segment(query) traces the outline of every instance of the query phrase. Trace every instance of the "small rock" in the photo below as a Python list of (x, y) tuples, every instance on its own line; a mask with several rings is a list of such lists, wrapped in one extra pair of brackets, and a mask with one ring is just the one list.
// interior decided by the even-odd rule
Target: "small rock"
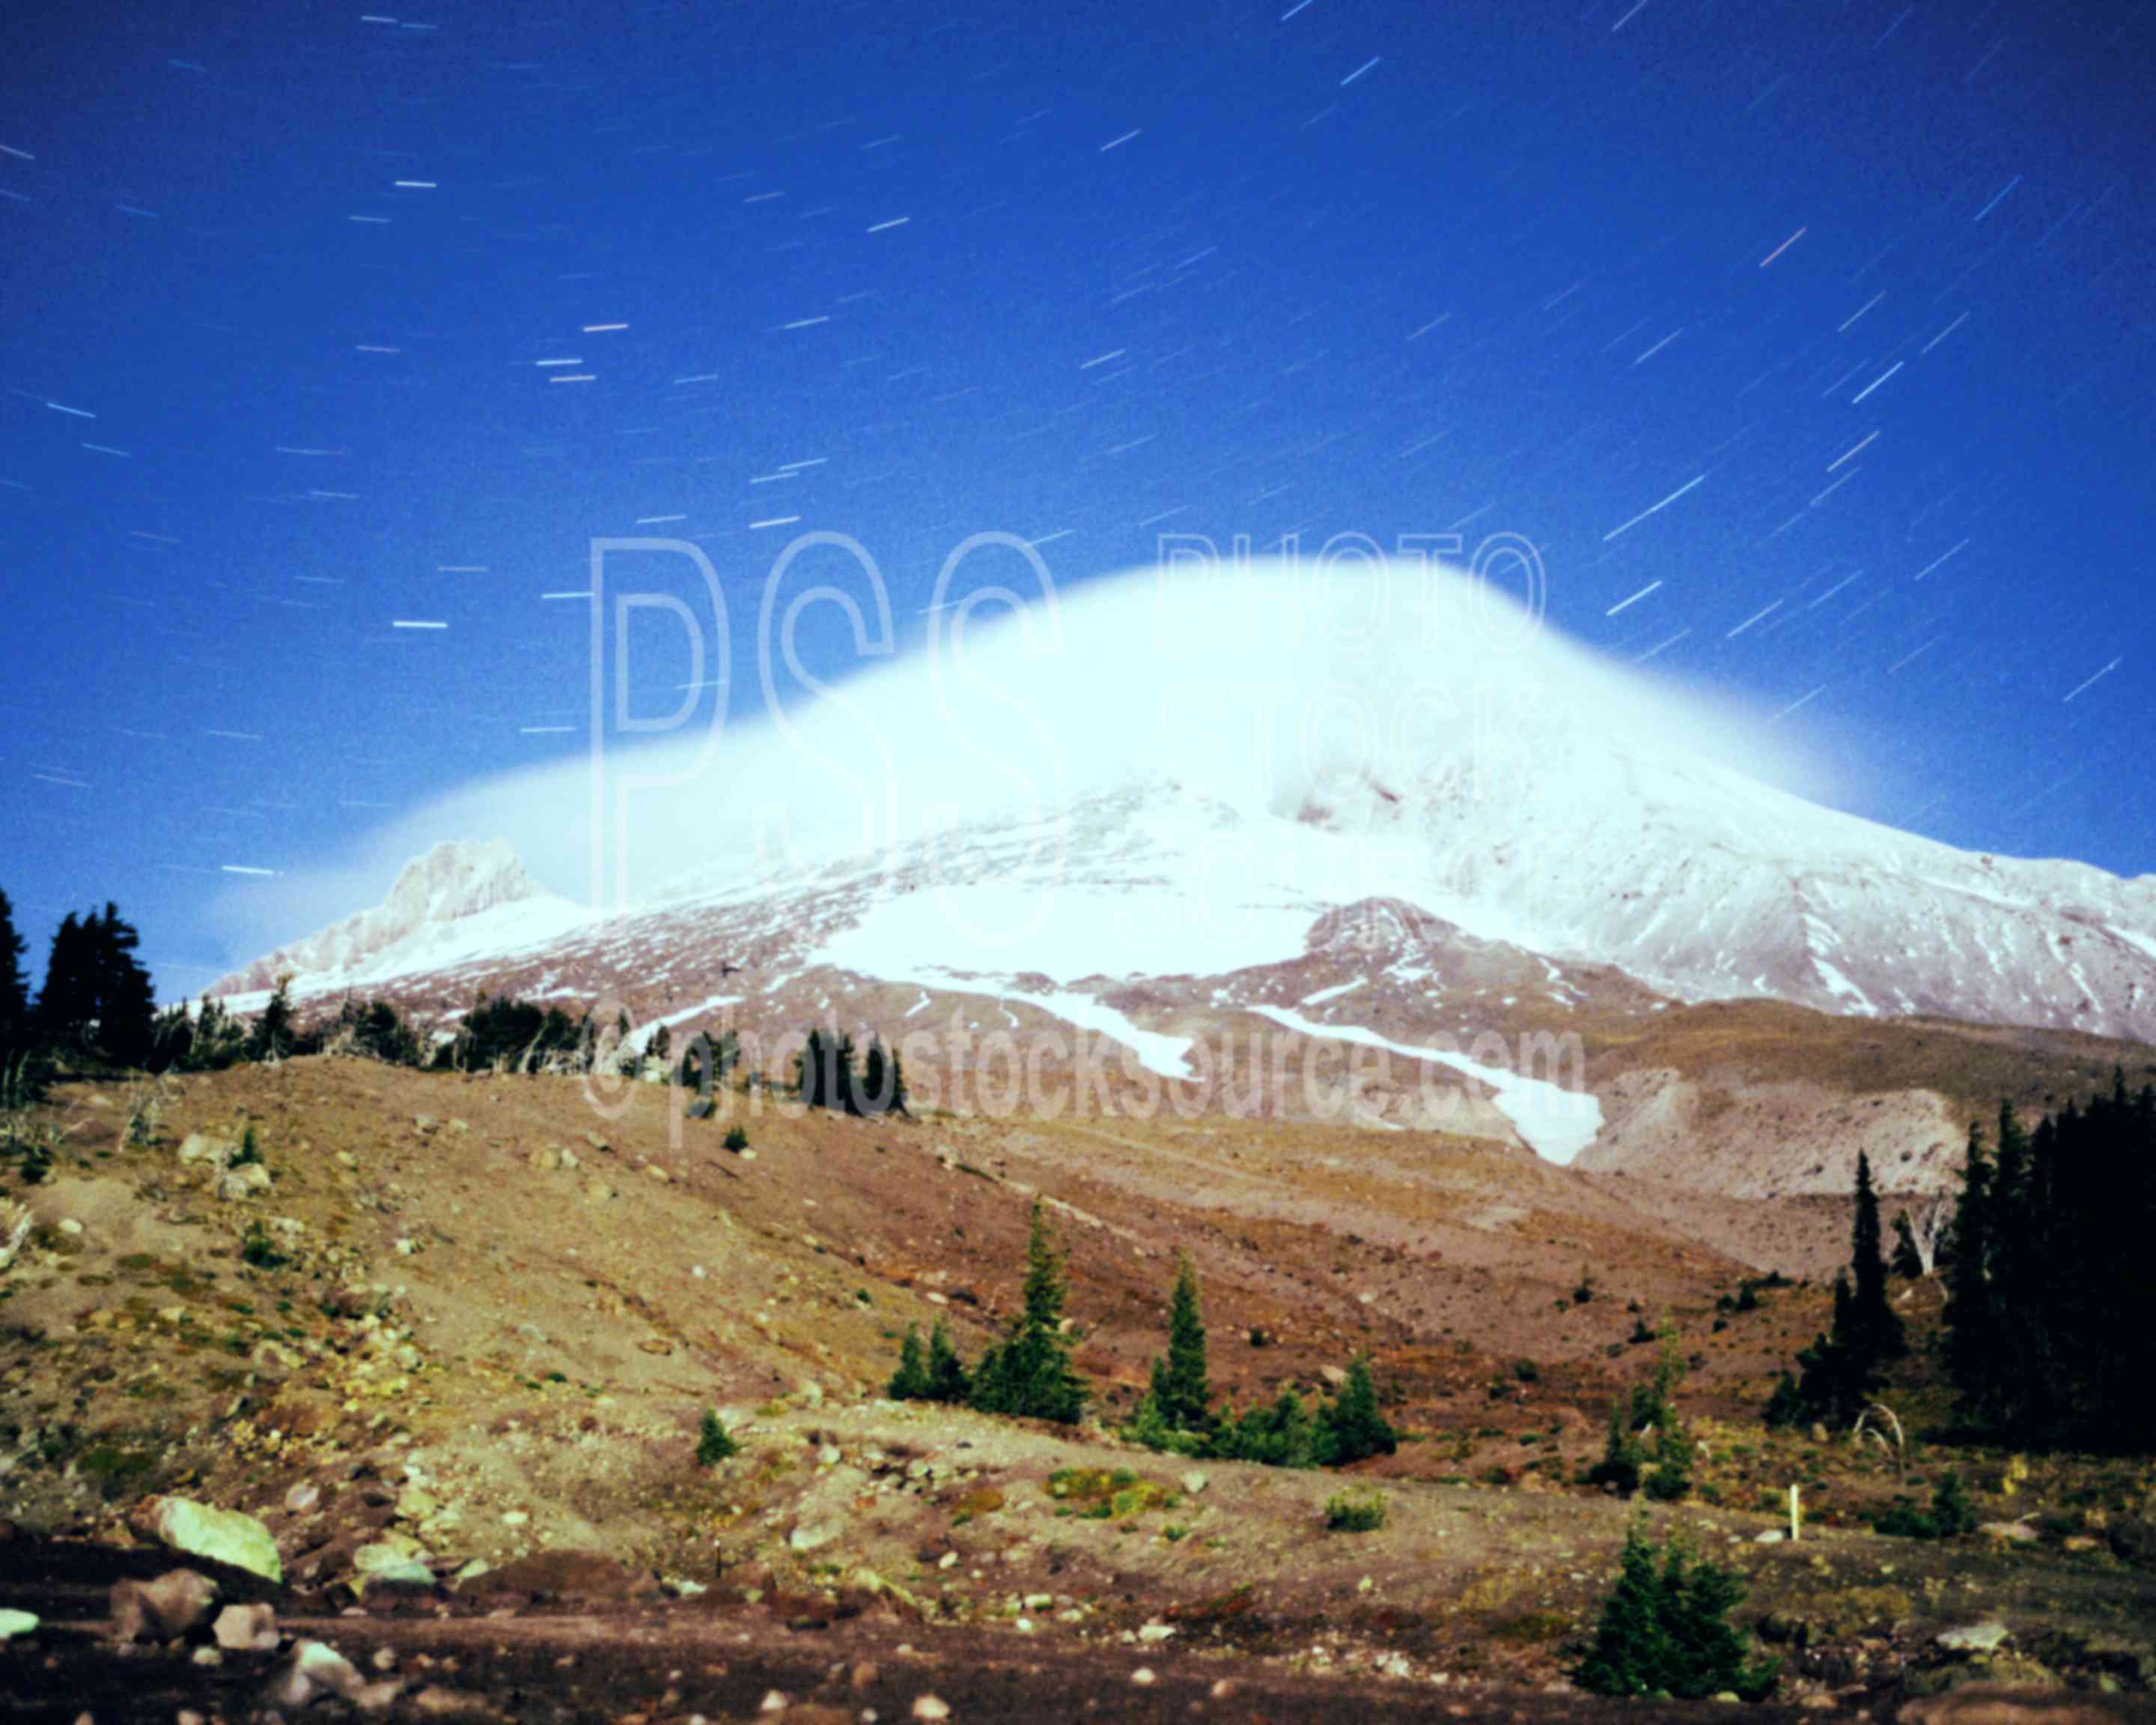
[(320, 1487), (311, 1482), (302, 1481), (293, 1486), (288, 1491), (284, 1501), (286, 1512), (298, 1515), (309, 1514), (320, 1505), (321, 1496)]
[(2029, 1543), (2035, 1542), (2038, 1537), (2035, 1529), (2025, 1522), (1989, 1522), (1981, 1525), (1977, 1531), (1989, 1538), (2008, 1543)]
[(125, 1579), (115, 1584), (109, 1597), (113, 1640), (125, 1644), (144, 1639), (161, 1642), (181, 1639), (207, 1621), (218, 1596), (217, 1583), (192, 1569), (171, 1570), (147, 1582)]
[(843, 1525), (834, 1521), (818, 1523), (797, 1525), (788, 1536), (788, 1546), (796, 1552), (807, 1552), (819, 1548), (838, 1539), (844, 1532)]
[(228, 1604), (216, 1618), (212, 1630), (218, 1647), (231, 1651), (275, 1651), (280, 1641), (272, 1606), (259, 1603)]
[(1950, 1651), (1971, 1654), (1989, 1653), (1997, 1650), (2010, 1638), (2010, 1631), (2005, 1625), (1994, 1620), (1955, 1627), (1942, 1632), (1936, 1637), (1937, 1644)]
[(39, 1626), (40, 1620), (36, 1614), (16, 1609), (0, 1609), (0, 1643), (33, 1634)]
[(1781, 1529), (1768, 1529), (1755, 1536), (1754, 1543), (1761, 1544), (1774, 1544), (1782, 1543), (1786, 1537)]
[(932, 1693), (924, 1693), (916, 1697), (911, 1709), (911, 1717), (917, 1721), (930, 1722), (941, 1721), (949, 1717), (951, 1710), (947, 1703)]
[(1185, 1495), (1196, 1496), (1205, 1491), (1209, 1483), (1209, 1476), (1202, 1471), (1194, 1470), (1183, 1472), (1178, 1481)]
[(1155, 1673), (1149, 1667), (1139, 1667), (1131, 1673), (1130, 1682), (1139, 1686), (1149, 1686), (1156, 1681)]

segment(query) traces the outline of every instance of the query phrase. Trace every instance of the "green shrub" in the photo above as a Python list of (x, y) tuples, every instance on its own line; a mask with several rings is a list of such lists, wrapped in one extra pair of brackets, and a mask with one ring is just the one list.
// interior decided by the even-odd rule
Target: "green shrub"
[(1976, 1512), (1957, 1471), (1948, 1470), (1935, 1486), (1930, 1510), (1922, 1511), (1906, 1497), (1897, 1498), (1887, 1510), (1872, 1520), (1873, 1531), (1887, 1535), (1921, 1539), (1948, 1539), (1972, 1531), (1976, 1524)]
[(699, 1466), (707, 1468), (713, 1467), (737, 1453), (738, 1445), (726, 1430), (716, 1409), (707, 1409), (703, 1414), (696, 1455)]
[(1383, 1493), (1373, 1489), (1349, 1489), (1335, 1493), (1325, 1502), (1326, 1526), (1330, 1531), (1358, 1532), (1374, 1531), (1383, 1527), (1386, 1517), (1386, 1503)]
[(722, 1141), (723, 1147), (730, 1153), (737, 1154), (749, 1147), (749, 1139), (744, 1129), (740, 1125), (737, 1124), (728, 1129)]
[(228, 1162), (228, 1167), (237, 1168), (263, 1163), (263, 1160), (254, 1128), (251, 1125), (244, 1129), (239, 1147)]
[(1659, 1555), (1639, 1523), (1628, 1532), (1619, 1582), (1604, 1604), (1591, 1650), (1573, 1675), (1579, 1688), (1603, 1696), (1703, 1698), (1727, 1692), (1758, 1701), (1772, 1692), (1779, 1674), (1779, 1661), (1748, 1661), (1748, 1638), (1727, 1621), (1727, 1614), (1743, 1599), (1743, 1587), (1732, 1571), (1699, 1559), (1688, 1546), (1674, 1537)]

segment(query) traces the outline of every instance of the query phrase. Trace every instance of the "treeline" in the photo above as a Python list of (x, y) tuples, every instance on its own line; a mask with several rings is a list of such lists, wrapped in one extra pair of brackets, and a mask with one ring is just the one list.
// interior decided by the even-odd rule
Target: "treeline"
[[(1148, 1389), (1122, 1435), (1152, 1449), (1202, 1458), (1249, 1461), (1290, 1468), (1341, 1466), (1395, 1450), (1399, 1437), (1381, 1411), (1377, 1388), (1365, 1357), (1355, 1356), (1334, 1399), (1308, 1408), (1291, 1388), (1239, 1415), (1225, 1403), (1216, 1408), (1207, 1363), (1207, 1341), (1194, 1269), (1180, 1253), (1171, 1295), (1167, 1354), (1153, 1360)], [(1091, 1394), (1089, 1384), (1071, 1366), (1064, 1310), (1068, 1291), (1065, 1261), (1037, 1200), (1032, 1209), (1022, 1306), (1003, 1336), (969, 1370), (939, 1321), (924, 1344), (916, 1327), (908, 1327), (888, 1392), (893, 1398), (963, 1404), (989, 1413), (1075, 1424), (1082, 1416)]]
[(1993, 1136), (1972, 1125), (1953, 1216), (1924, 1251), (1903, 1218), (1891, 1260), (1882, 1255), (1878, 1203), (1866, 1161), (1859, 1157), (1850, 1266), (1835, 1281), (1832, 1322), (1779, 1381), (1766, 1411), (1768, 1424), (1851, 1423), (1878, 1394), (1887, 1367), (1909, 1350), (1901, 1320), (1888, 1300), (1888, 1276), (1938, 1271), (1947, 1285), (1943, 1351), (1962, 1420), (1972, 1432), (2025, 1446), (2147, 1450), (2156, 1424), (2156, 1332), (2144, 1321), (2156, 1296), (2156, 1085), (2132, 1094), (2118, 1070), (2111, 1093), (2025, 1127), (2010, 1101), (2002, 1102)]
[(2043, 1118), (2031, 1132), (2002, 1104), (1994, 1145), (1972, 1127), (1948, 1256), (1947, 1359), (1964, 1413), (1974, 1425), (2024, 1445), (2147, 1450), (2156, 1436), (2156, 1086), (2131, 1095), (2119, 1070), (2109, 1095)]

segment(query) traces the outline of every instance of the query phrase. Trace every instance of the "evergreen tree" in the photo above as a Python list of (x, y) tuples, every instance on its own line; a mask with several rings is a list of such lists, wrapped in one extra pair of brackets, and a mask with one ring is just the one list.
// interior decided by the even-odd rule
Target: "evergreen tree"
[(1889, 1302), (1886, 1265), (1881, 1255), (1881, 1235), (1879, 1209), (1867, 1155), (1860, 1151), (1856, 1169), (1851, 1245), (1852, 1304), (1847, 1342), (1876, 1360), (1905, 1351), (1902, 1322)]
[(927, 1368), (927, 1399), (961, 1405), (968, 1400), (972, 1387), (971, 1376), (952, 1342), (944, 1324), (939, 1320), (932, 1327), (929, 1341)]
[(698, 1464), (707, 1468), (716, 1466), (737, 1453), (738, 1443), (727, 1431), (716, 1409), (707, 1409), (702, 1417), (696, 1453)]
[(858, 1092), (858, 1111), (867, 1116), (900, 1111), (903, 1105), (896, 1055), (886, 1050), (879, 1036), (873, 1036), (864, 1057)]
[(899, 1363), (887, 1387), (887, 1394), (895, 1400), (927, 1399), (929, 1381), (925, 1357), (917, 1325), (909, 1323), (903, 1337)]
[(1209, 1422), (1212, 1393), (1208, 1377), (1206, 1333), (1200, 1311), (1196, 1272), (1187, 1255), (1178, 1251), (1176, 1277), (1171, 1298), (1168, 1351), (1165, 1361), (1155, 1361), (1153, 1390), (1161, 1414), (1172, 1429), (1203, 1431)]
[(1601, 1460), (1587, 1471), (1587, 1483), (1610, 1487), (1621, 1495), (1629, 1496), (1638, 1489), (1645, 1461), (1645, 1450), (1629, 1418), (1632, 1404), (1630, 1395), (1620, 1395), (1613, 1402), (1607, 1428), (1604, 1450)]
[(1969, 1130), (1954, 1224), (1955, 1251), (1949, 1273), (1946, 1317), (1948, 1327), (1947, 1353), (1951, 1373), (1965, 1407), (1979, 1415), (1990, 1401), (1997, 1345), (1997, 1326), (1990, 1281), (1992, 1252), (1992, 1168), (1981, 1127), (1973, 1123)]
[(44, 1046), (60, 1052), (80, 1050), (95, 1015), (95, 992), (84, 928), (74, 912), (67, 912), (52, 938), (44, 983), (38, 998), (34, 1017), (35, 1039)]
[(1231, 1408), (1224, 1409), (1200, 1445), (1199, 1453), (1212, 1459), (1246, 1461), (1271, 1466), (1305, 1469), (1317, 1466), (1317, 1425), (1292, 1388), (1284, 1388), (1273, 1403), (1252, 1409), (1239, 1419)]
[(985, 1352), (973, 1375), (972, 1404), (983, 1411), (1075, 1424), (1085, 1410), (1088, 1388), (1069, 1363), (1070, 1339), (1061, 1332), (1066, 1289), (1063, 1260), (1050, 1231), (1042, 1204), (1036, 1199), (1032, 1209), (1023, 1305), (1002, 1341)]
[(15, 925), (12, 906), (5, 893), (0, 891), (0, 1059), (28, 1045), (30, 1023), (30, 1004), (28, 980), (21, 963), (28, 949)]
[(810, 1029), (796, 1062), (796, 1092), (804, 1106), (853, 1113), (860, 1112), (860, 1079), (855, 1067), (855, 1050), (850, 1035), (819, 1028)]
[(1744, 1592), (1733, 1572), (1697, 1558), (1687, 1547), (1672, 1538), (1659, 1563), (1642, 1525), (1628, 1532), (1618, 1584), (1603, 1608), (1592, 1649), (1573, 1675), (1578, 1686), (1592, 1693), (1612, 1697), (1667, 1696), (1691, 1700), (1732, 1692), (1748, 1700), (1761, 1700), (1772, 1691), (1779, 1674), (1778, 1661), (1749, 1662), (1746, 1637), (1727, 1621), (1728, 1615)]
[(290, 978), (280, 978), (273, 993), (255, 1021), (248, 1045), (248, 1059), (256, 1062), (273, 1061), (283, 1059), (292, 1052), (295, 1036), (294, 1015), (290, 996)]
[(1319, 1417), (1317, 1457), (1324, 1466), (1345, 1466), (1372, 1455), (1395, 1452), (1398, 1435), (1383, 1416), (1367, 1356), (1358, 1353), (1351, 1362), (1345, 1381), (1337, 1395)]
[(101, 916), (95, 912), (80, 919), (69, 912), (56, 932), (34, 1017), (37, 1040), (55, 1051), (103, 1059), (117, 1065), (141, 1066), (151, 1056), (155, 1029), (154, 996), (148, 974), (135, 956), (140, 936), (109, 901)]

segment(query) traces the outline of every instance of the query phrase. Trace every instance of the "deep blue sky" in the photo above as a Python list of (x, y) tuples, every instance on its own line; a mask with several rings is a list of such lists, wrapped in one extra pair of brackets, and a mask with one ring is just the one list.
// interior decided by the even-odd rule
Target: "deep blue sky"
[(1034, 538), (1061, 581), (1148, 559), (1159, 525), (1228, 536), (1512, 530), (1543, 548), (1554, 622), (1590, 641), (1749, 695), (1851, 768), (1845, 803), (1962, 845), (2156, 870), (2148, 573), (2156, 259), (2150, 189), (2156, 27), (2147, 8), (1985, 0), (1758, 4), (1284, 5), (454, 6), (369, 22), (354, 4), (14, 9), (0, 41), (0, 528), (7, 547), (0, 875), (37, 949), (63, 910), (113, 896), (140, 921), (166, 993), (199, 987), (231, 957), (206, 910), (242, 868), (300, 869), (458, 780), (580, 747), (587, 665), (583, 588), (588, 537), (642, 531), (702, 542), (747, 621), (788, 514), (867, 544), (911, 619), (950, 547), (983, 528)]

